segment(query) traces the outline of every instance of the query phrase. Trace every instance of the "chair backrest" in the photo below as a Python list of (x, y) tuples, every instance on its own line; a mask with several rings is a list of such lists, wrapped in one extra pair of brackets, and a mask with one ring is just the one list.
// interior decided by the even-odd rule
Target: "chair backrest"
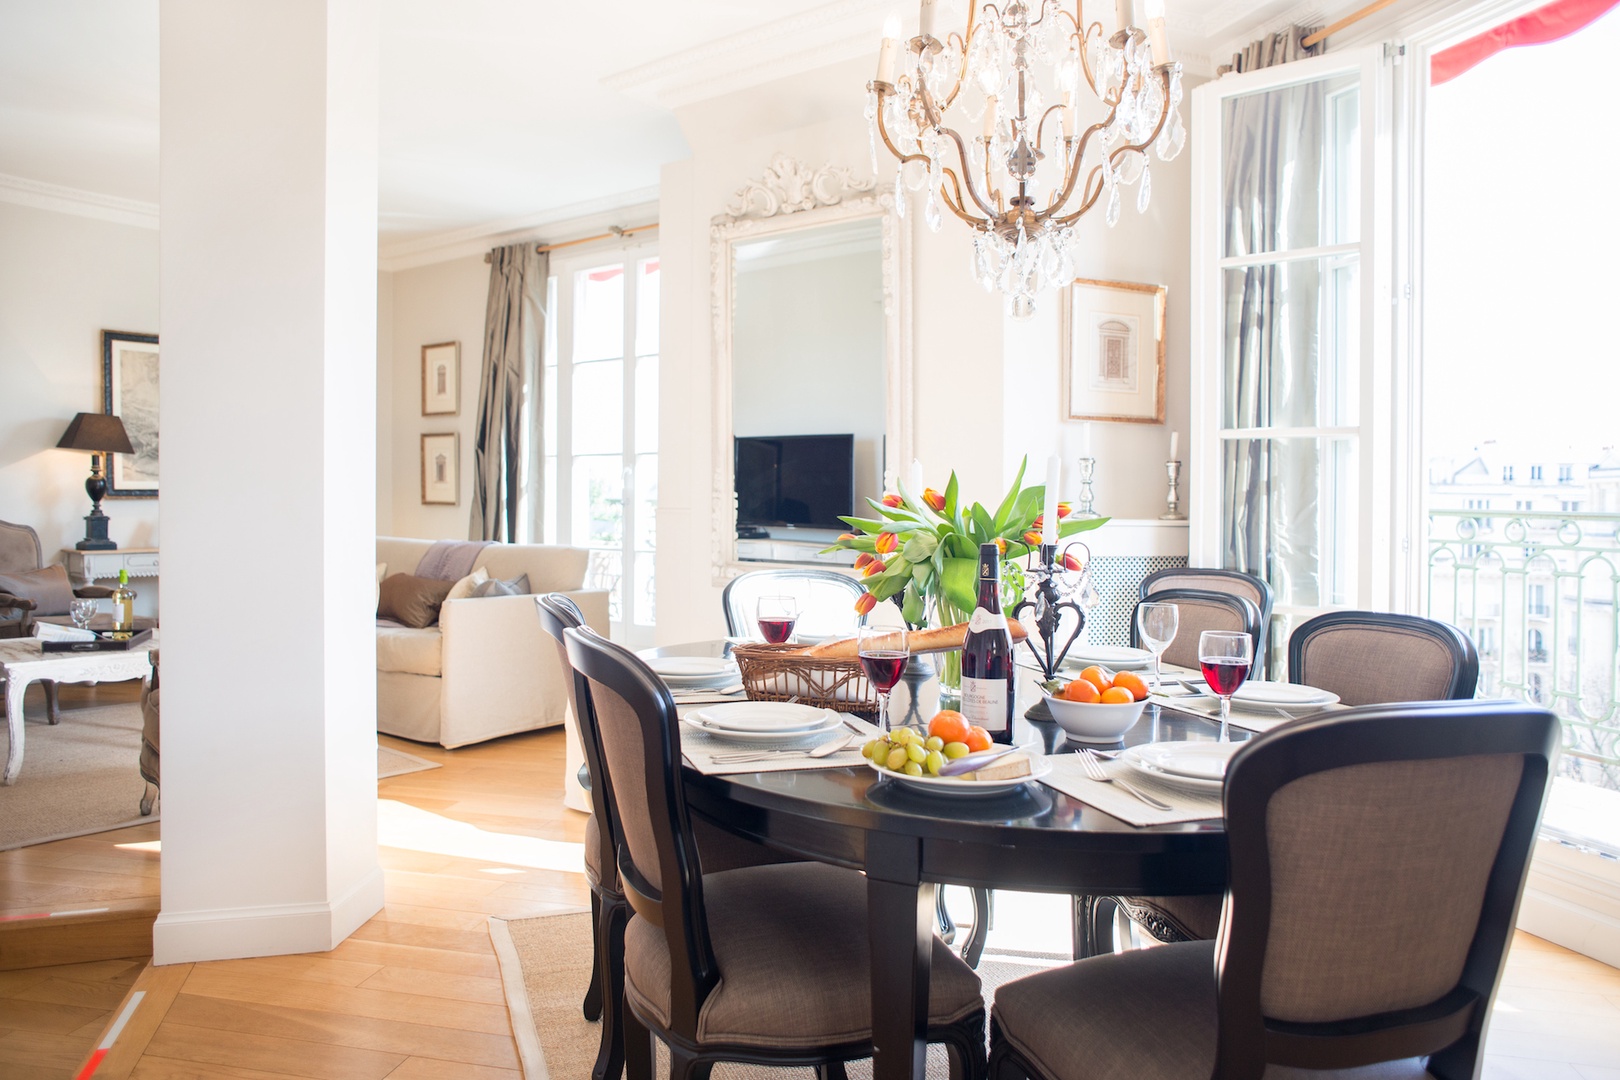
[(40, 569), (43, 565), (42, 547), (37, 532), (27, 526), (0, 521), (0, 573), (26, 572)]
[(587, 681), (595, 728), (600, 739), (608, 793), (620, 832), (618, 867), (621, 886), (634, 914), (664, 929), (671, 961), (671, 1026), (676, 1032), (696, 1033), (699, 1009), (719, 978), (704, 911), (700, 864), (680, 779), (680, 743), (676, 710), (666, 687), (638, 657), (585, 626), (564, 631), (571, 666)]
[[(1195, 669), (1199, 667), (1198, 645), (1200, 632), (1207, 630), (1244, 631), (1253, 639), (1256, 661), (1252, 669), (1262, 671), (1259, 661), (1263, 644), (1263, 625), (1259, 610), (1250, 600), (1234, 594), (1193, 589), (1165, 589), (1140, 602), (1173, 603), (1178, 607), (1178, 628), (1174, 639), (1161, 658), (1164, 663)], [(1134, 609), (1131, 624), (1131, 644), (1140, 644)]]
[(1253, 603), (1259, 611), (1262, 631), (1258, 640), (1254, 667), (1257, 674), (1263, 676), (1267, 670), (1266, 664), (1270, 651), (1270, 620), (1273, 609), (1274, 595), (1269, 583), (1254, 575), (1235, 570), (1175, 567), (1153, 573), (1144, 578), (1139, 588), (1139, 599), (1146, 600), (1165, 590), (1193, 589), (1241, 596)]
[(1230, 764), (1223, 796), (1231, 878), (1217, 949), (1219, 1030), (1217, 1076), (1260, 1075), (1262, 1061), (1314, 1070), (1344, 1068), (1444, 1051), (1454, 1061), (1434, 1075), (1471, 1075), (1457, 1064), (1476, 1057), (1514, 924), (1558, 736), (1558, 720), (1548, 711), (1517, 703), (1475, 701), (1374, 706), (1305, 718), (1247, 743)]
[(798, 599), (801, 614), (795, 632), (802, 635), (827, 636), (853, 635), (856, 623), (855, 601), (864, 590), (855, 577), (829, 570), (784, 568), (748, 572), (728, 581), (722, 599), (729, 635), (740, 638), (757, 635), (756, 606), (760, 596), (789, 595)]
[(1334, 611), (1309, 619), (1294, 630), (1288, 646), (1290, 680), (1333, 692), (1347, 705), (1473, 698), (1477, 689), (1479, 661), (1474, 643), (1458, 629), (1446, 623), (1415, 616), (1359, 611)]
[(601, 745), (591, 704), (589, 684), (573, 667), (568, 656), (565, 633), (569, 629), (587, 626), (583, 614), (572, 599), (559, 592), (535, 597), (539, 619), (545, 632), (554, 638), (563, 670), (568, 673), (570, 700), (591, 785), (592, 813), (596, 821), (597, 847), (594, 858), (600, 886), (613, 893), (619, 893), (616, 865), (619, 831), (615, 817), (608, 776), (602, 761)]

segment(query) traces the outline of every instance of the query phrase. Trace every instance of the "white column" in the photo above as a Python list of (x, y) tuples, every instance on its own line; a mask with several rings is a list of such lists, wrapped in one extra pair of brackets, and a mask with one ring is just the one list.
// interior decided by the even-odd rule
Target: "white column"
[(163, 665), (162, 906), (153, 941), (157, 963), (327, 950), (382, 907), (382, 878), (376, 851), (375, 664), (372, 622), (376, 456), (377, 0), (163, 0), (161, 8), (161, 292), (164, 570)]

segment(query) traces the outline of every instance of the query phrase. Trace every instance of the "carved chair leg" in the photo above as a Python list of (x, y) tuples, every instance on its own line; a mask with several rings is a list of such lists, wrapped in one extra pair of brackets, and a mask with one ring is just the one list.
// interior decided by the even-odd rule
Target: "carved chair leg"
[(655, 1057), (651, 1031), (626, 1007), (623, 1012), (623, 1045), (626, 1080), (654, 1080)]
[(846, 1069), (843, 1061), (827, 1062), (816, 1067), (816, 1074), (817, 1080), (848, 1080)]
[(585, 1020), (594, 1022), (600, 1019), (602, 1012), (603, 972), (603, 958), (601, 952), (601, 896), (593, 887), (590, 894), (591, 925), (595, 944), (591, 977), (583, 1000), (582, 1011)]
[(671, 1067), (670, 1074), (671, 1080), (709, 1080), (715, 1062), (698, 1057), (671, 1046)]
[(961, 950), (960, 956), (971, 967), (976, 968), (982, 956), (986, 941), (991, 917), (992, 894), (989, 890), (981, 888), (970, 889), (974, 909), (973, 924), (968, 938)]
[(936, 889), (936, 918), (939, 928), (939, 935), (942, 941), (948, 945), (954, 944), (957, 928), (950, 914), (946, 900), (946, 889), (942, 886)]
[(144, 792), (140, 800), (139, 806), (140, 816), (150, 816), (159, 793), (158, 786), (146, 781)]
[[(597, 956), (602, 979), (601, 1016), (602, 1030), (598, 1057), (592, 1069), (592, 1080), (618, 1080), (627, 1063), (630, 1015), (624, 999), (624, 951), (625, 929), (630, 914), (628, 904), (621, 900), (609, 900), (604, 902), (604, 914), (598, 925)], [(650, 1046), (650, 1036), (643, 1036), (642, 1042)]]
[(1073, 956), (1075, 960), (1115, 952), (1114, 922), (1117, 903), (1112, 896), (1076, 895), (1072, 897), (1073, 927)]

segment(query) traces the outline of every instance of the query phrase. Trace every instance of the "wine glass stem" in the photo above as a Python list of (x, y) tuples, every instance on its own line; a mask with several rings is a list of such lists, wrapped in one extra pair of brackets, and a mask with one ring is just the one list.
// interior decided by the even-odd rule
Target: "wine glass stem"
[(1154, 661), (1154, 688), (1155, 692), (1162, 691), (1161, 659), (1162, 653), (1156, 650), (1153, 655)]
[(1222, 695), (1220, 699), (1220, 724), (1219, 742), (1229, 742), (1229, 724), (1231, 704), (1230, 695)]
[(890, 692), (879, 690), (880, 707), (878, 725), (880, 731), (887, 732), (890, 730), (888, 712)]

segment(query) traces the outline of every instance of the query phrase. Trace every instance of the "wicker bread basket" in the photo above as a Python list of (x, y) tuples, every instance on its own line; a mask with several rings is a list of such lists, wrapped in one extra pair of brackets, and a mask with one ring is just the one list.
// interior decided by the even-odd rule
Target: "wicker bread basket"
[(876, 689), (866, 676), (858, 659), (837, 659), (803, 656), (800, 646), (756, 643), (736, 646), (733, 650), (749, 700), (762, 701), (797, 701), (842, 712), (875, 712), (878, 706)]

